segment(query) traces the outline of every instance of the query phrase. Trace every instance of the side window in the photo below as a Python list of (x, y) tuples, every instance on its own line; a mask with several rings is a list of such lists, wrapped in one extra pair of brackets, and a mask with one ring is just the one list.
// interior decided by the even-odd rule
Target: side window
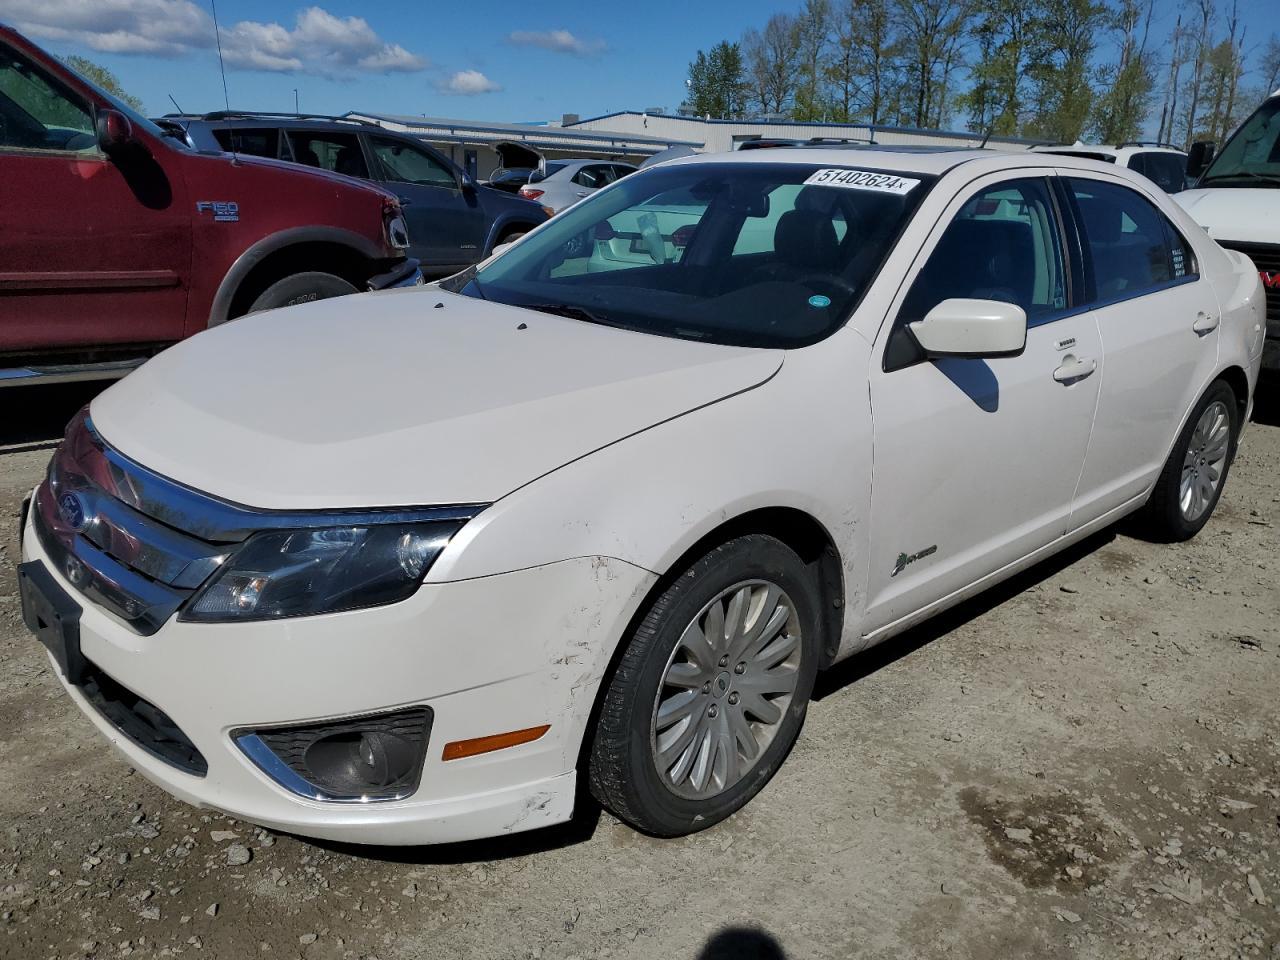
[(583, 166), (572, 178), (572, 183), (591, 189), (598, 189), (613, 181), (608, 177), (609, 166), (604, 165)]
[(1169, 153), (1155, 153), (1147, 156), (1145, 175), (1168, 193), (1176, 193), (1186, 188), (1186, 162), (1184, 157), (1179, 154)]
[(296, 162), (349, 176), (368, 179), (368, 172), (357, 136), (353, 134), (339, 133), (312, 133), (304, 131), (288, 131), (288, 137)]
[(1105, 302), (1131, 298), (1173, 282), (1195, 277), (1197, 269), (1190, 247), (1163, 215), (1149, 200), (1127, 186), (1070, 177), (1067, 181), (1074, 196), (1081, 223), (1087, 256), (1092, 265), (1096, 300)]
[(13, 51), (0, 46), (0, 147), (74, 152), (96, 150), (97, 141), (91, 109), (88, 104)]
[(613, 178), (615, 180), (623, 178), (631, 173), (635, 172), (635, 168), (628, 166), (616, 164), (612, 166)]
[(429, 153), (397, 140), (370, 137), (369, 142), (383, 180), (456, 189), (458, 184), (453, 172)]
[(213, 135), (224, 151), (231, 151), (248, 155), (277, 159), (281, 158), (280, 145), (280, 131), (275, 129), (218, 129), (213, 131)]
[(967, 201), (945, 231), (907, 295), (897, 321), (900, 326), (923, 318), (937, 303), (954, 298), (987, 299), (1017, 304), (1025, 310), (1030, 324), (1048, 319), (1067, 306), (1064, 258), (1055, 211), (1046, 181), (1037, 178), (1008, 181), (985, 189)]

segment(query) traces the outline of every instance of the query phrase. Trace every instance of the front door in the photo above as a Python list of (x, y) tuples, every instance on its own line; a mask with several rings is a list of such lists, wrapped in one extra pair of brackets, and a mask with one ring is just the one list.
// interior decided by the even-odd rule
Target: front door
[(380, 176), (391, 190), (400, 196), (410, 233), (410, 253), (422, 262), (424, 268), (454, 267), (475, 262), (483, 257), (487, 220), (474, 189), (463, 189), (455, 171), (427, 150), (390, 138), (371, 136), (367, 138)]
[(13, 49), (0, 44), (0, 183), (4, 184), (0, 215), (0, 351), (6, 353), (173, 341), (183, 336), (191, 253), (191, 212), (179, 168), (163, 143), (133, 143), (111, 160), (98, 149), (93, 104)]
[[(870, 375), (873, 422), (873, 477), (868, 605), (869, 631), (896, 622), (1064, 535), (1087, 448), (1101, 377), (1101, 343), (1092, 314), (1071, 314), (1063, 234), (1047, 177), (981, 180), (951, 206), (917, 263), (924, 261), (881, 332)], [(945, 299), (968, 298), (1013, 302), (1025, 309), (1029, 326), (1025, 351), (1017, 358), (924, 360), (905, 327)]]

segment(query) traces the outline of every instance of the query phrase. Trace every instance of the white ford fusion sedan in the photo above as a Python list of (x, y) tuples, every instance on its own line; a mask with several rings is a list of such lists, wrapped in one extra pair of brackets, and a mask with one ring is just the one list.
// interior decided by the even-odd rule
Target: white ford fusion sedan
[(1124, 170), (1062, 156), (821, 148), (687, 158), (632, 175), (568, 210), (483, 265), (438, 286), (319, 302), (235, 320), (167, 350), (97, 398), (71, 425), (26, 513), (20, 574), (24, 616), (75, 703), (134, 766), (179, 798), (296, 834), (372, 843), (432, 843), (521, 831), (570, 819), (581, 789), (638, 829), (665, 837), (699, 830), (739, 810), (777, 771), (799, 733), (816, 674), (1137, 510), (1155, 537), (1185, 540), (1203, 527), (1220, 497), (1250, 405), (1263, 344), (1264, 296), (1252, 264), (1217, 245), (1153, 184)]

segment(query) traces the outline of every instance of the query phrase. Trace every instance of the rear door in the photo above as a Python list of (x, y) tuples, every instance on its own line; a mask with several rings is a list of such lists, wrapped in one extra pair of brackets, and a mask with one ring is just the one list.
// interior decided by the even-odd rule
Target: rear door
[(412, 254), (429, 267), (444, 268), (473, 263), (482, 257), (488, 221), (474, 189), (464, 190), (455, 170), (425, 147), (421, 148), (398, 139), (367, 136), (377, 178), (400, 197), (409, 229)]
[[(1101, 377), (1102, 349), (1093, 315), (1071, 311), (1069, 257), (1048, 170), (1044, 175), (1009, 179), (1007, 174), (981, 179), (956, 198), (923, 250), (880, 334), (869, 375), (873, 416), (873, 479), (868, 613), (870, 630), (889, 625), (969, 585), (1064, 535), (1086, 453)], [(924, 359), (905, 326), (952, 297), (997, 300), (1019, 304), (1029, 317), (1026, 347), (1020, 356), (996, 359)]]
[(94, 104), (15, 49), (0, 44), (0, 230), (0, 349), (5, 352), (174, 341), (182, 337), (191, 264), (191, 206), (187, 199), (177, 148), (148, 138), (110, 160), (97, 147)]
[(1080, 525), (1126, 503), (1145, 492), (1162, 467), (1180, 424), (1217, 362), (1219, 306), (1209, 282), (1201, 278), (1193, 248), (1151, 199), (1124, 183), (1073, 172), (1063, 179), (1084, 247), (1088, 302), (1105, 346), (1107, 367), (1101, 386), (1096, 422), (1081, 485), (1074, 525)]

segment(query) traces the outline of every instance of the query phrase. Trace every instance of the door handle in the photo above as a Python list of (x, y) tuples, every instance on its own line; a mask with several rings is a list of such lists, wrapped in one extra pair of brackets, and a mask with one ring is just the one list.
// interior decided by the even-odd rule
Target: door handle
[(588, 196), (589, 192), (585, 191), (581, 191), (574, 194), (579, 198), (584, 198)]
[(1219, 318), (1215, 315), (1203, 311), (1199, 311), (1193, 324), (1193, 330), (1200, 335), (1204, 335), (1216, 330), (1219, 324)]
[(397, 198), (399, 202), (402, 207), (410, 205), (413, 202), (410, 198), (402, 196)]
[(1094, 373), (1097, 367), (1097, 360), (1090, 358), (1077, 358), (1073, 355), (1069, 354), (1064, 357), (1060, 366), (1053, 371), (1053, 378), (1060, 383), (1071, 383), (1087, 377)]

